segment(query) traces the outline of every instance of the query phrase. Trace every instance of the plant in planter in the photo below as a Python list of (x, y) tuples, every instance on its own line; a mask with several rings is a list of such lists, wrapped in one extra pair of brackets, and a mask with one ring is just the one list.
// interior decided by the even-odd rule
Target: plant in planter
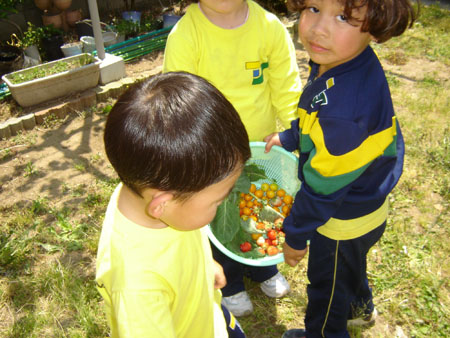
[(98, 84), (100, 71), (100, 60), (89, 54), (80, 54), (25, 69), (4, 75), (2, 79), (8, 86), (13, 97), (21, 106), (25, 107), (37, 104), (66, 95), (70, 93), (81, 91), (90, 88), (94, 87)]
[(121, 18), (113, 18), (111, 27), (112, 26), (119, 36), (124, 36), (125, 39), (128, 39), (137, 36), (140, 32), (141, 29), (140, 24), (130, 20), (126, 20)]
[(23, 50), (25, 55), (35, 60), (39, 63), (41, 62), (40, 52), (39, 51), (39, 47), (41, 44), (42, 39), (44, 35), (44, 31), (42, 27), (34, 26), (31, 22), (27, 22), (27, 30), (19, 37), (15, 34), (11, 34), (11, 40), (8, 44), (19, 48)]

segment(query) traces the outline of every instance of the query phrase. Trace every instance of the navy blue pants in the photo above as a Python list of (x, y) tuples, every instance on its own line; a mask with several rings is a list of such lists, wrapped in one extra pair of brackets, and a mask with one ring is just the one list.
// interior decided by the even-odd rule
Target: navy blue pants
[(227, 327), (227, 330), (229, 338), (245, 338), (245, 335), (240, 324), (231, 312), (223, 305), (222, 304), (222, 309), (225, 319)]
[(307, 287), (308, 303), (305, 317), (306, 337), (312, 337), (349, 337), (346, 320), (371, 314), (374, 308), (371, 289), (368, 284), (366, 269), (366, 257), (369, 250), (381, 237), (384, 232), (386, 223), (383, 224), (370, 232), (358, 238), (349, 240), (334, 240), (315, 232), (310, 242), (308, 266), (308, 278), (310, 283)]
[(276, 265), (264, 267), (256, 267), (243, 264), (232, 259), (225, 255), (210, 242), (214, 259), (223, 267), (224, 273), (227, 280), (227, 283), (225, 287), (221, 289), (223, 297), (231, 296), (245, 290), (245, 287), (243, 279), (245, 275), (254, 281), (260, 283), (269, 279), (278, 273), (278, 269)]

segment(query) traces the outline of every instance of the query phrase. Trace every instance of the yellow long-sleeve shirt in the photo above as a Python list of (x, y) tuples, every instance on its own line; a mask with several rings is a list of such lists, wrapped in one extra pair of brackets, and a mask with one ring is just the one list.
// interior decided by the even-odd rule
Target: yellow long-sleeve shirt
[(223, 338), (228, 337), (225, 320), (220, 306), (221, 296), (220, 291), (214, 289), (213, 259), (207, 236), (204, 229), (189, 231), (178, 231), (169, 227), (162, 229), (151, 229), (135, 224), (124, 216), (117, 207), (119, 193), (122, 185), (120, 183), (112, 196), (105, 217), (98, 249), (96, 279), (98, 290), (104, 299), (108, 322), (111, 329), (111, 337), (132, 338), (140, 337), (165, 338), (196, 337)]
[(290, 121), (296, 118), (296, 110), (301, 90), (301, 83), (298, 73), (295, 50), (292, 40), (286, 29), (276, 16), (249, 0), (247, 1), (249, 9), (247, 22), (234, 29), (224, 29), (211, 23), (196, 3), (189, 6), (186, 13), (172, 30), (168, 38), (164, 58), (164, 72), (173, 71), (186, 71), (204, 77), (219, 89), (236, 108), (248, 132), (250, 141), (261, 141), (267, 135), (276, 131), (276, 120), (278, 116), (284, 127), (288, 129)]

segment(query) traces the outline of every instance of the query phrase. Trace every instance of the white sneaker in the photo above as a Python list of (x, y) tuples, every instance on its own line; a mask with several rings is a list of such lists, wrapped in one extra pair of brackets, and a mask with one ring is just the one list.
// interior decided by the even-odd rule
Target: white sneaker
[(376, 319), (378, 315), (376, 308), (374, 308), (373, 312), (369, 315), (363, 318), (363, 317), (356, 318), (348, 320), (347, 322), (347, 326), (352, 327), (359, 327), (370, 326), (374, 324)]
[(242, 291), (234, 295), (222, 298), (222, 303), (235, 317), (239, 317), (251, 314), (253, 311), (253, 306), (251, 301), (246, 291)]
[(260, 286), (263, 292), (268, 296), (274, 298), (279, 298), (284, 296), (288, 293), (290, 292), (290, 286), (285, 277), (278, 272), (278, 273), (269, 279), (261, 283)]

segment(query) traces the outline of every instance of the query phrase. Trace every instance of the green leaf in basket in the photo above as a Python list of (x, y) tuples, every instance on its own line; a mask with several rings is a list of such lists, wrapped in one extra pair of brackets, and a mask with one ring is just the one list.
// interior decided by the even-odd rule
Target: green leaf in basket
[(224, 244), (230, 242), (234, 238), (240, 227), (240, 223), (239, 208), (237, 203), (232, 201), (233, 199), (228, 198), (218, 207), (216, 215), (210, 225), (213, 232), (218, 241)]
[(284, 216), (275, 210), (271, 207), (267, 205), (264, 205), (259, 214), (259, 219), (262, 221), (274, 222), (277, 218), (284, 218)]
[(239, 213), (239, 200), (241, 192), (248, 192), (252, 181), (256, 181), (262, 178), (267, 179), (264, 170), (255, 164), (246, 164), (232, 191), (222, 204), (218, 207), (216, 215), (214, 219), (210, 224), (212, 232), (218, 241), (225, 245), (233, 240), (238, 232), (241, 230), (241, 219)]
[[(259, 180), (267, 180), (269, 179), (266, 174), (264, 169), (263, 169), (259, 166), (255, 164), (248, 164), (244, 167), (243, 174), (243, 175), (247, 176), (251, 182), (255, 182)], [(241, 190), (244, 191), (249, 191), (247, 190)]]

